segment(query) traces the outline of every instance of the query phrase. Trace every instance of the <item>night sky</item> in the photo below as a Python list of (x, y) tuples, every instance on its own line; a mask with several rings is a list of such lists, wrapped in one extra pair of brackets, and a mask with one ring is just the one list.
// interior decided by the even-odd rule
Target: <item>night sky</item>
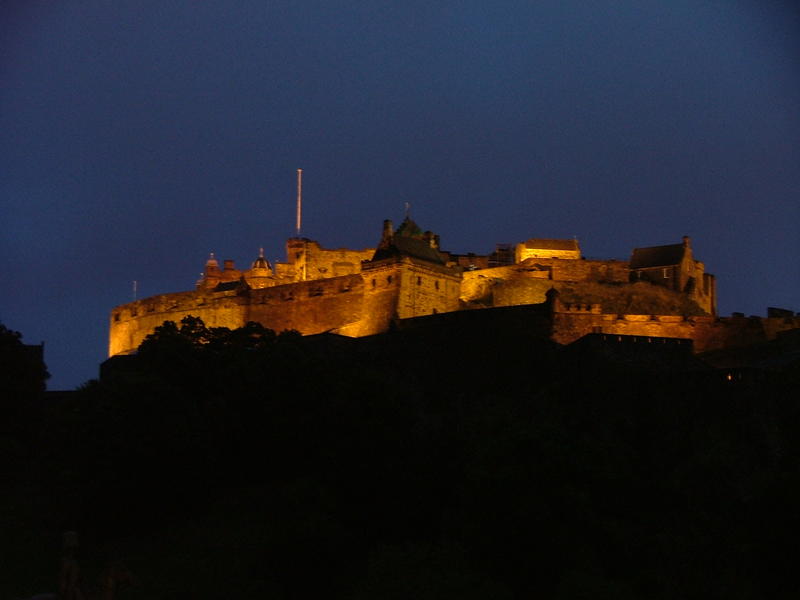
[(532, 237), (577, 237), (586, 257), (628, 259), (633, 247), (679, 243), (682, 235), (691, 235), (695, 254), (718, 279), (719, 312), (765, 315), (767, 306), (800, 309), (800, 9), (791, 2), (716, 0), (378, 2), (325, 1), (145, 2), (25, 2), (0, 7), (0, 220), (2, 224), (0, 322), (23, 333), (26, 343), (45, 342), (51, 389), (70, 389), (93, 377), (106, 354), (110, 309), (132, 299), (132, 281), (138, 281), (138, 297), (193, 289), (209, 251), (247, 268), (263, 245), (270, 260), (285, 259), (284, 242), (294, 233), (295, 169), (304, 168), (304, 235), (330, 248), (375, 246), (385, 218), (401, 221), (406, 201), (420, 226), (438, 233), (446, 251), (489, 253), (496, 243), (516, 243)]

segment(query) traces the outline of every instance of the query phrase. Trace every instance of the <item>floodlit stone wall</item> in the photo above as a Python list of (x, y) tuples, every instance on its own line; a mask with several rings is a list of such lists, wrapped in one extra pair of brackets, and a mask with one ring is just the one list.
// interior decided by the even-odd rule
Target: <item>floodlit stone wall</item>
[(252, 320), (276, 331), (296, 330), (305, 335), (329, 332), (358, 337), (387, 331), (393, 319), (454, 311), (458, 309), (459, 277), (407, 262), (380, 265), (358, 274), (303, 281), (257, 289), (241, 288), (222, 292), (199, 289), (195, 291), (156, 296), (116, 307), (112, 312), (110, 324), (109, 356), (134, 352), (145, 338), (166, 320), (178, 322), (186, 316), (198, 316), (210, 327), (238, 328)]
[(557, 302), (552, 314), (552, 340), (562, 344), (570, 344), (587, 334), (592, 333), (693, 339), (695, 352), (702, 352), (757, 343), (775, 339), (780, 332), (800, 328), (800, 318), (784, 319), (752, 317), (746, 318), (721, 318), (710, 316), (684, 317), (676, 315), (620, 315), (603, 313), (600, 305), (578, 306), (568, 306)]
[(461, 302), (477, 302), (492, 306), (509, 306), (544, 302), (544, 295), (554, 282), (579, 282), (590, 281), (602, 283), (625, 283), (629, 281), (628, 261), (610, 260), (565, 260), (554, 258), (528, 259), (518, 264), (464, 272), (460, 293)]
[(403, 266), (400, 270), (400, 291), (398, 301), (398, 318), (408, 318), (425, 315), (456, 311), (459, 307), (460, 277), (446, 274), (438, 270), (414, 263), (410, 263)]
[[(212, 255), (207, 263), (204, 275), (195, 291), (158, 295), (114, 308), (110, 317), (109, 356), (133, 352), (145, 338), (166, 320), (178, 322), (186, 316), (198, 316), (210, 327), (238, 328), (252, 320), (276, 331), (292, 329), (306, 335), (327, 332), (356, 337), (386, 332), (396, 321), (456, 312), (463, 308), (490, 308), (498, 311), (517, 306), (551, 306), (549, 321), (554, 342), (569, 343), (589, 333), (597, 333), (694, 339), (696, 352), (772, 339), (782, 331), (800, 327), (800, 317), (715, 319), (716, 299), (715, 278), (687, 252), (680, 265), (630, 271), (629, 261), (544, 257), (531, 257), (517, 264), (465, 271), (406, 256), (372, 261), (375, 250), (324, 249), (315, 241), (301, 238), (287, 240), (287, 262), (275, 264), (274, 273), (265, 263), (240, 272), (229, 259), (220, 267)], [(657, 310), (693, 314), (682, 306), (689, 297), (712, 316), (650, 315), (612, 314), (613, 309), (624, 310), (612, 300), (613, 290), (646, 284), (629, 284), (638, 278), (649, 279), (668, 289), (682, 301), (677, 304), (624, 305), (626, 310)], [(565, 299), (590, 301), (594, 304), (564, 304), (550, 288), (563, 289)], [(594, 287), (581, 296), (581, 285)]]
[(344, 248), (334, 249), (326, 249), (320, 246), (317, 242), (303, 238), (292, 238), (287, 241), (286, 251), (287, 255), (287, 263), (277, 263), (275, 267), (277, 277), (285, 282), (292, 282), (328, 278), (361, 273), (361, 262), (370, 260), (374, 254), (375, 249), (352, 250)]
[(178, 322), (186, 316), (195, 316), (201, 318), (208, 327), (225, 327), (234, 328), (242, 326), (245, 322), (245, 307), (238, 296), (234, 293), (228, 292), (216, 293), (200, 290), (192, 292), (185, 292), (155, 296), (116, 307), (112, 312), (110, 320), (109, 356), (129, 353), (136, 350), (147, 335), (151, 333), (166, 320)]

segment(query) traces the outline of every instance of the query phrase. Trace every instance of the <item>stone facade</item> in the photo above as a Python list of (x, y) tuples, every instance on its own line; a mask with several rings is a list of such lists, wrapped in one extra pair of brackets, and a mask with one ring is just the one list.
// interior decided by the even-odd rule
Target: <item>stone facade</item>
[(375, 252), (374, 248), (359, 250), (352, 250), (343, 248), (335, 249), (324, 249), (315, 241), (304, 238), (293, 238), (288, 240), (286, 246), (287, 262), (276, 264), (275, 274), (278, 279), (284, 283), (330, 278), (361, 273), (361, 262), (370, 260)]
[(520, 263), (531, 258), (544, 258), (567, 259), (576, 260), (581, 258), (581, 254), (579, 245), (576, 239), (569, 240), (555, 239), (530, 239), (525, 242), (518, 244), (515, 249), (515, 262)]
[(684, 236), (681, 244), (669, 245), (634, 249), (630, 262), (630, 275), (631, 281), (645, 280), (688, 295), (709, 314), (716, 314), (716, 285), (714, 277), (706, 273), (704, 263), (694, 259), (689, 236)]
[(188, 315), (200, 317), (208, 326), (236, 328), (254, 320), (275, 331), (294, 329), (305, 335), (327, 332), (359, 337), (387, 331), (393, 320), (459, 310), (461, 269), (448, 264), (446, 255), (438, 251), (438, 240), (429, 232), (422, 232), (409, 218), (395, 233), (388, 221), (380, 247), (366, 250), (325, 249), (312, 240), (294, 238), (287, 241), (287, 263), (277, 263), (274, 273), (261, 252), (249, 270), (239, 271), (232, 260), (225, 260), (222, 270), (213, 254), (207, 261), (203, 276), (193, 292), (160, 295), (119, 306), (111, 312), (109, 356), (134, 352), (147, 335), (166, 320), (178, 321)]
[[(548, 337), (559, 343), (569, 343), (588, 333), (595, 333), (693, 339), (697, 351), (725, 347), (760, 338), (772, 339), (782, 331), (800, 327), (798, 317), (717, 319), (715, 278), (693, 257), (688, 237), (682, 244), (635, 249), (630, 261), (581, 259), (577, 240), (532, 240), (516, 246), (519, 261), (509, 265), (512, 248), (506, 245), (489, 255), (447, 253), (440, 250), (438, 236), (422, 230), (408, 217), (397, 230), (386, 220), (378, 247), (360, 250), (326, 249), (311, 239), (295, 238), (287, 240), (287, 261), (271, 266), (261, 251), (248, 270), (238, 270), (231, 259), (223, 261), (222, 269), (213, 254), (206, 263), (204, 272), (194, 291), (160, 295), (118, 306), (111, 312), (109, 356), (134, 352), (145, 338), (166, 320), (179, 321), (186, 316), (198, 316), (210, 327), (238, 328), (252, 320), (276, 331), (294, 329), (305, 335), (330, 332), (357, 338), (387, 331), (395, 324), (457, 313), (465, 309), (488, 308), (503, 312), (504, 307), (539, 307), (530, 314), (547, 316)], [(661, 289), (661, 296), (682, 301), (657, 314), (606, 309), (620, 300), (612, 295), (623, 292), (641, 296), (643, 291)], [(569, 300), (582, 294), (591, 299), (581, 303)]]
[(735, 317), (722, 318), (711, 316), (651, 315), (635, 314), (612, 314), (604, 313), (601, 305), (573, 305), (562, 303), (557, 292), (550, 292), (547, 301), (552, 317), (552, 340), (562, 344), (569, 344), (588, 334), (595, 333), (649, 337), (691, 339), (694, 343), (694, 352), (700, 352), (747, 345), (775, 339), (779, 333), (800, 328), (800, 317), (787, 318)]

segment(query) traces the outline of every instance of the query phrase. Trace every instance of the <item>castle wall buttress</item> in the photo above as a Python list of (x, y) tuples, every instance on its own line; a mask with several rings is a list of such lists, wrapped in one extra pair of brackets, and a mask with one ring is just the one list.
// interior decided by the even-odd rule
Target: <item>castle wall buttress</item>
[(388, 330), (393, 320), (397, 318), (398, 308), (397, 310), (401, 278), (399, 270), (395, 264), (390, 264), (363, 270), (361, 276), (364, 288), (362, 310), (362, 318), (357, 322), (345, 325), (337, 329), (336, 333), (352, 337), (360, 337), (384, 332)]
[(187, 316), (195, 316), (201, 318), (208, 327), (219, 327), (238, 328), (245, 324), (245, 306), (239, 297), (229, 292), (218, 294), (200, 291), (160, 295), (116, 307), (112, 312), (110, 323), (109, 348), (109, 356), (134, 352), (145, 338), (166, 320), (177, 322)]

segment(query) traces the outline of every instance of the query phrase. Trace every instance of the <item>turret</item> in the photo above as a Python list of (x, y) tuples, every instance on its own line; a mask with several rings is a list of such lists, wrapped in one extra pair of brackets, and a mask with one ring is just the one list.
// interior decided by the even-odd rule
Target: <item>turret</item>
[(264, 256), (264, 249), (260, 247), (258, 257), (253, 261), (251, 269), (245, 273), (245, 278), (250, 287), (257, 289), (268, 287), (273, 283), (272, 274), (272, 268), (270, 264)]
[(205, 267), (201, 278), (197, 285), (198, 288), (213, 289), (222, 280), (222, 271), (220, 270), (218, 262), (213, 252), (211, 252), (205, 264)]
[(251, 267), (251, 271), (262, 270), (269, 271), (269, 273), (264, 273), (265, 276), (271, 274), (272, 267), (268, 261), (265, 257), (263, 246), (259, 250), (259, 255), (253, 262)]

